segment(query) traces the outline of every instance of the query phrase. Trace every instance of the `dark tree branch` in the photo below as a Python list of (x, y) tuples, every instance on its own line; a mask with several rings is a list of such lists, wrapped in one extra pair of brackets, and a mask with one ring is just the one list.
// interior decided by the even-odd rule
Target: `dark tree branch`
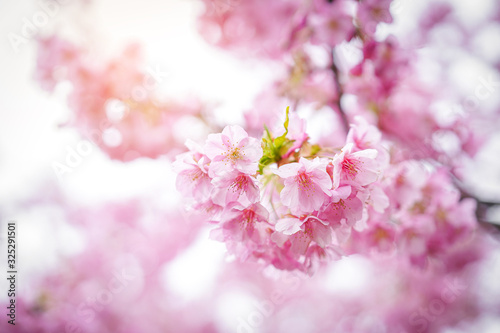
[(345, 131), (347, 136), (347, 134), (349, 130), (349, 121), (341, 105), (341, 99), (343, 95), (343, 91), (342, 87), (340, 83), (339, 72), (336, 62), (335, 57), (335, 52), (333, 48), (332, 50), (331, 67), (330, 67), (333, 73), (334, 77), (334, 81), (337, 91), (337, 98), (336, 102), (337, 112), (338, 112), (340, 117)]
[[(496, 206), (500, 206), (500, 202), (493, 202), (481, 200), (478, 197), (467, 192), (462, 185), (459, 179), (453, 176), (453, 180), (456, 186), (460, 191), (461, 199), (468, 198), (474, 199), (477, 202), (476, 217), (478, 221), (481, 225), (486, 226), (493, 227), (500, 230), (500, 222), (494, 221), (490, 221), (486, 219), (487, 211), (492, 207)], [(334, 49), (332, 49), (331, 69), (333, 73), (334, 77), (334, 82), (336, 86), (337, 92), (338, 97), (335, 104), (340, 117), (347, 135), (349, 129), (349, 121), (341, 105), (341, 99), (343, 95), (343, 91), (342, 87), (340, 83), (339, 74), (339, 70), (336, 63)]]
[(476, 201), (477, 205), (476, 212), (476, 217), (479, 223), (492, 226), (500, 230), (500, 222), (496, 221), (489, 221), (486, 217), (488, 210), (492, 207), (496, 206), (500, 206), (500, 202), (496, 202), (486, 201), (480, 199), (476, 196), (467, 191), (461, 181), (456, 177), (452, 174), (452, 178), (455, 185), (459, 190), (461, 199), (470, 198)]

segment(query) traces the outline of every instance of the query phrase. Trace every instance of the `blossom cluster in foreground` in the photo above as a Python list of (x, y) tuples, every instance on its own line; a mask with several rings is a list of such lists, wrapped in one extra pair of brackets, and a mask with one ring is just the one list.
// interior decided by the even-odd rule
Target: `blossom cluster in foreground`
[(408, 161), (390, 163), (389, 142), (384, 142), (378, 129), (359, 116), (348, 133), (345, 145), (340, 149), (324, 148), (310, 143), (302, 121), (294, 113), (290, 120), (287, 113), (285, 132), (276, 138), (267, 129), (262, 140), (249, 136), (243, 128), (235, 125), (225, 127), (221, 133), (209, 135), (203, 146), (188, 141), (190, 151), (178, 157), (174, 165), (178, 172), (177, 188), (185, 196), (193, 199), (193, 208), (198, 211), (205, 211), (210, 222), (218, 224), (212, 232), (212, 237), (226, 243), (229, 251), (242, 259), (258, 259), (285, 270), (299, 270), (312, 273), (320, 262), (339, 258), (346, 253), (393, 252), (397, 248), (407, 254), (409, 261), (420, 266), (426, 265), (427, 258), (437, 255), (450, 243), (463, 239), (464, 232), (475, 227), (475, 204), (471, 201), (460, 201), (458, 193), (442, 170), (426, 170), (423, 164), (412, 164)]

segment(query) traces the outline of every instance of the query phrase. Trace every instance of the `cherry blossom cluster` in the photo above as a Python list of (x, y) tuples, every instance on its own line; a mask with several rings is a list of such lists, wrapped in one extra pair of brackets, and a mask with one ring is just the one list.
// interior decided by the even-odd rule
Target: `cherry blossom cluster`
[[(434, 4), (425, 11), (417, 23), (420, 29), (411, 36), (402, 36), (380, 33), (383, 28), (393, 23), (393, 12), (402, 10), (405, 2), (385, 0), (356, 1), (352, 0), (276, 1), (270, 2), (262, 0), (243, 1), (204, 0), (206, 9), (199, 19), (200, 32), (209, 42), (244, 58), (252, 57), (274, 61), (275, 65), (283, 69), (271, 85), (266, 87), (256, 99), (254, 107), (248, 109), (246, 115), (246, 129), (253, 134), (260, 133), (262, 125), (272, 126), (283, 103), (301, 108), (327, 109), (338, 116), (334, 123), (348, 125), (358, 115), (370, 120), (382, 132), (400, 144), (400, 155), (406, 158), (433, 158), (451, 167), (456, 177), (464, 160), (473, 158), (492, 129), (473, 112), (457, 112), (451, 117), (447, 111), (448, 121), (443, 122), (443, 94), (447, 99), (457, 93), (444, 88), (441, 81), (431, 82), (424, 81), (415, 60), (421, 58), (417, 51), (424, 44), (433, 44), (431, 32), (439, 29), (474, 30), (467, 32), (467, 36), (480, 32), (487, 24), (468, 27), (454, 16), (452, 6), (447, 3)], [(320, 143), (329, 146), (338, 146), (344, 143), (346, 133), (327, 131)], [(441, 147), (437, 133), (455, 141), (458, 148), (450, 149)], [(350, 104), (344, 104), (341, 111), (341, 100), (346, 96), (352, 99)], [(479, 128), (489, 128), (488, 132), (476, 130)], [(459, 98), (454, 97), (456, 105), (461, 102)], [(447, 86), (452, 87), (455, 82), (447, 82)], [(450, 67), (443, 63), (443, 68)]]
[[(139, 44), (128, 44), (120, 55), (106, 61), (94, 61), (99, 57), (84, 46), (78, 46), (56, 35), (45, 38), (38, 39), (39, 49), (35, 78), (43, 89), (52, 92), (61, 83), (68, 83), (71, 87), (67, 102), (72, 112), (70, 119), (63, 125), (77, 128), (81, 135), (94, 143), (112, 158), (124, 161), (128, 161), (141, 157), (155, 158), (161, 155), (175, 154), (183, 151), (183, 143), (185, 139), (171, 129), (183, 119), (189, 118), (201, 118), (205, 108), (196, 99), (184, 100), (173, 98), (160, 98), (157, 93), (158, 88), (166, 78), (166, 74), (154, 65), (144, 71), (144, 58)], [(208, 122), (200, 122), (210, 127)]]
[(470, 198), (461, 198), (461, 193), (454, 184), (450, 176), (449, 169), (442, 167), (427, 169), (422, 163), (415, 161), (406, 161), (389, 166), (383, 180), (377, 185), (386, 195), (387, 200), (385, 209), (376, 211), (373, 206), (368, 206), (368, 218), (365, 229), (361, 231), (354, 230), (345, 248), (347, 253), (360, 253), (370, 256), (399, 256), (399, 258), (418, 268), (426, 268), (433, 263), (454, 262), (459, 263), (466, 258), (453, 257), (452, 253), (469, 243), (478, 229), (478, 223), (476, 213), (476, 201)]
[[(327, 270), (320, 270), (313, 276), (282, 270), (264, 268), (257, 263), (234, 261), (221, 266), (216, 278), (209, 283), (212, 292), (194, 299), (181, 299), (185, 306), (179, 307), (179, 295), (175, 285), (165, 284), (165, 269), (194, 242), (204, 223), (201, 215), (183, 216), (155, 202), (154, 195), (90, 207), (73, 203), (65, 199), (49, 184), (43, 188), (44, 196), (19, 205), (25, 211), (37, 215), (51, 207), (47, 219), (54, 220), (63, 217), (69, 220), (71, 228), (78, 228), (78, 234), (85, 239), (84, 250), (63, 261), (59, 266), (21, 289), (16, 302), (18, 317), (24, 319), (13, 326), (4, 321), (0, 321), (1, 332), (98, 332), (105, 331), (126, 332), (132, 329), (136, 331), (160, 332), (166, 328), (186, 332), (218, 332), (224, 321), (217, 315), (220, 307), (236, 295), (250, 295), (249, 310), (242, 311), (230, 324), (228, 331), (245, 331), (244, 327), (260, 329), (266, 332), (283, 332), (281, 313), (288, 313), (299, 307), (302, 315), (310, 320), (302, 325), (312, 332), (323, 332), (324, 326), (333, 332), (373, 332), (373, 327), (384, 328), (387, 333), (439, 331), (465, 318), (470, 319), (487, 310), (481, 303), (473, 287), (474, 279), (478, 279), (478, 272), (467, 267), (492, 250), (486, 234), (479, 230), (470, 234), (470, 241), (454, 246), (448, 243), (446, 254), (431, 263), (426, 270), (417, 269), (402, 256), (393, 257), (381, 256), (354, 260), (363, 264), (360, 274), (367, 275), (366, 285), (360, 286), (358, 291), (366, 297), (346, 297), (345, 293), (325, 289), (333, 274)], [(411, 191), (405, 191), (402, 183), (399, 195), (403, 197), (402, 201), (417, 200), (418, 195), (410, 199)], [(442, 176), (431, 181), (437, 186), (444, 185)], [(254, 317), (260, 315), (266, 319), (255, 324)], [(423, 189), (427, 184), (425, 180), (417, 185)], [(198, 315), (193, 319), (191, 314), (194, 308)], [(343, 270), (336, 270), (333, 275), (343, 274)], [(116, 318), (130, 318), (125, 321)]]
[(208, 219), (219, 225), (213, 232), (213, 237), (227, 243), (229, 249), (242, 258), (261, 258), (280, 268), (308, 270), (322, 257), (338, 257), (342, 252), (342, 246), (353, 229), (363, 230), (366, 225), (368, 205), (380, 213), (387, 205), (387, 198), (376, 182), (382, 177), (386, 162), (379, 146), (380, 134), (375, 127), (360, 120), (360, 125), (352, 127), (345, 145), (336, 152), (330, 152), (310, 144), (302, 132), (302, 140), (291, 140), (293, 128), (288, 129), (289, 120), (287, 115), (285, 133), (278, 137), (273, 137), (268, 131), (262, 140), (249, 136), (243, 128), (235, 125), (225, 127), (222, 133), (209, 135), (203, 146), (188, 143), (190, 151), (178, 157), (174, 167), (178, 170), (177, 187), (185, 196), (193, 199), (195, 209), (204, 209), (209, 215)]
[(291, 1), (285, 0), (278, 0), (271, 3), (264, 0), (247, 1), (229, 0), (203, 0), (206, 9), (199, 21), (200, 31), (205, 38), (214, 44), (244, 54), (279, 59), (285, 56), (289, 52), (301, 47), (306, 44), (335, 46), (358, 35), (366, 40), (372, 39), (379, 23), (392, 23), (392, 16), (389, 10), (392, 0), (379, 1), (375, 0), (365, 1), (337, 0), (333, 1), (321, 0), (306, 1), (298, 0)]
[(227, 126), (221, 133), (209, 135), (204, 145), (187, 142), (190, 151), (178, 157), (174, 165), (178, 173), (177, 188), (184, 196), (192, 199), (192, 210), (205, 212), (207, 220), (217, 225), (211, 234), (214, 239), (225, 242), (229, 251), (242, 260), (257, 260), (281, 269), (314, 272), (319, 264), (351, 254), (359, 253), (369, 256), (400, 256), (400, 260), (421, 268), (427, 267), (431, 261), (449, 257), (451, 249), (469, 241), (471, 233), (477, 229), (476, 202), (472, 199), (462, 199), (460, 191), (453, 182), (446, 167), (427, 166), (418, 160), (399, 159), (397, 154), (398, 144), (385, 139), (377, 128), (359, 116), (352, 125), (342, 149), (333, 149), (310, 143), (303, 122), (295, 114), (287, 116), (284, 133), (274, 137), (267, 129), (261, 140), (250, 136), (240, 126)]

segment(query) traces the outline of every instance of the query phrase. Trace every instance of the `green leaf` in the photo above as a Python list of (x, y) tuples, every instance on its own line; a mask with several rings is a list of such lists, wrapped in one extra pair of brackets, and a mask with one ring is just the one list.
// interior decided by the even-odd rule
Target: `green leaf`
[(270, 164), (279, 162), (283, 156), (292, 145), (293, 141), (286, 138), (287, 133), (288, 135), (289, 115), (289, 106), (287, 106), (286, 111), (286, 118), (284, 124), (285, 132), (280, 136), (274, 139), (266, 126), (264, 126), (265, 130), (265, 134), (263, 138), (261, 143), (263, 151), (263, 155), (259, 163), (259, 173), (262, 174), (263, 172), (263, 168)]
[(289, 106), (287, 106), (286, 111), (286, 118), (284, 123), (285, 133), (279, 137), (277, 138), (276, 137), (275, 143), (277, 139), (278, 141), (277, 143), (280, 145), (286, 140), (286, 135), (288, 134), (289, 116)]

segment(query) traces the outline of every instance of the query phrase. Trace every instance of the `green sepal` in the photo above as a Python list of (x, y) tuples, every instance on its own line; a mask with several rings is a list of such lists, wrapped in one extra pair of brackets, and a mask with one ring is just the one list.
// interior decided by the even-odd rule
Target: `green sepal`
[(263, 168), (270, 164), (280, 162), (282, 155), (284, 155), (293, 144), (294, 140), (290, 140), (285, 137), (288, 133), (289, 117), (289, 106), (286, 109), (286, 118), (284, 124), (285, 132), (280, 136), (276, 138), (273, 138), (270, 132), (265, 125), (265, 134), (262, 140), (263, 155), (259, 162), (259, 173), (262, 174), (263, 172)]

